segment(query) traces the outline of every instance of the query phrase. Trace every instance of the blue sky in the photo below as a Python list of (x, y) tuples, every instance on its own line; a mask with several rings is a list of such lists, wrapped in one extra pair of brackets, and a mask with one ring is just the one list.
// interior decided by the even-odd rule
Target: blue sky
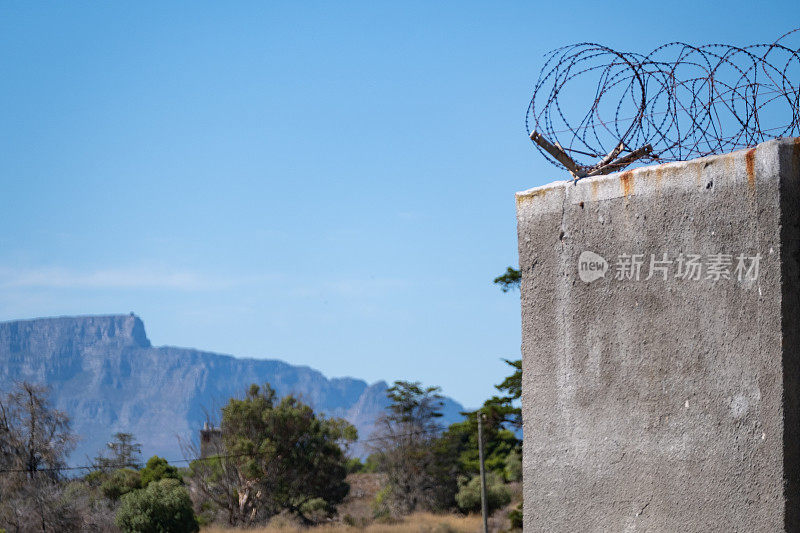
[(138, 313), (153, 343), (184, 346), (313, 366), (330, 376), (350, 375), (368, 380), (412, 379), (443, 386), (444, 392), (468, 406), (478, 406), (508, 371), (500, 359), (519, 357), (519, 297), (501, 293), (490, 280), (516, 261), (514, 192), (563, 177), (537, 154), (524, 132), (524, 112), (545, 51), (573, 42), (596, 41), (620, 49), (647, 51), (666, 41), (751, 43), (771, 41), (800, 22), (800, 2), (779, 2), (357, 2), (5, 2), (0, 5), (0, 225), (0, 320), (71, 314)]

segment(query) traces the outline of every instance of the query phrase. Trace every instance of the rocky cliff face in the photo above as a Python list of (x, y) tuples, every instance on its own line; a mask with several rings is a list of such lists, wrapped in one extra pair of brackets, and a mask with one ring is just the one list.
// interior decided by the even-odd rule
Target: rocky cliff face
[[(182, 458), (177, 438), (195, 438), (209, 412), (213, 419), (229, 397), (241, 395), (251, 383), (270, 383), (279, 395), (296, 394), (321, 413), (345, 418), (357, 427), (362, 438), (369, 437), (376, 419), (386, 407), (386, 382), (368, 383), (354, 378), (327, 378), (311, 368), (291, 365), (277, 360), (238, 359), (230, 356), (184, 348), (151, 346), (141, 320), (132, 315), (48, 318), (0, 323), (0, 390), (5, 390), (15, 381), (23, 380), (49, 385), (54, 405), (68, 413), (81, 440), (73, 456), (73, 462), (83, 462), (97, 453), (116, 431), (132, 432), (142, 444), (144, 458), (156, 454), (172, 459)], [(449, 399), (445, 402), (445, 423), (457, 420), (462, 406)]]

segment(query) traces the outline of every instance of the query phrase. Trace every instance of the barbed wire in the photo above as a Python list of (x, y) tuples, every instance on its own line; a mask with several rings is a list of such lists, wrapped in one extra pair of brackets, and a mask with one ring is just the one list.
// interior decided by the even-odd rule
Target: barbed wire
[(799, 28), (786, 33), (771, 44), (756, 44), (743, 47), (721, 44), (697, 46), (679, 42), (666, 43), (647, 54), (620, 52), (599, 44), (582, 43), (559, 48), (547, 53), (526, 114), (526, 130), (540, 152), (552, 163), (571, 172), (575, 178), (614, 172), (637, 161), (680, 161), (750, 147), (770, 139), (800, 135), (800, 32)]

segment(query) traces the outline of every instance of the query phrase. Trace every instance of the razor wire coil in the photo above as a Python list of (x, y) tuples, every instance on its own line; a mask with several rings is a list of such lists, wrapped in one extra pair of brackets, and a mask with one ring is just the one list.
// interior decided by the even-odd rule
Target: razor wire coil
[(686, 160), (750, 147), (770, 139), (800, 135), (800, 32), (800, 28), (787, 32), (772, 44), (758, 44), (742, 47), (720, 44), (697, 46), (679, 42), (665, 44), (646, 54), (622, 52), (595, 43), (582, 43), (559, 48), (547, 54), (526, 113), (526, 128), (537, 149), (552, 163), (573, 173), (576, 178), (616, 171), (638, 160), (663, 162)]

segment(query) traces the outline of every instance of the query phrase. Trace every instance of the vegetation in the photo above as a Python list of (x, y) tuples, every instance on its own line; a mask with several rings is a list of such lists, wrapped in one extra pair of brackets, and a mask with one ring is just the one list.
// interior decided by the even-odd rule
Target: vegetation
[(507, 516), (510, 524), (510, 529), (517, 529), (521, 530), (523, 527), (523, 504), (524, 503), (520, 502), (517, 507), (510, 511)]
[[(493, 412), (489, 410), (489, 415), (483, 418), (483, 428), (485, 464), (488, 471), (496, 472), (508, 481), (515, 481), (506, 476), (505, 470), (509, 455), (517, 453), (521, 444), (515, 433), (504, 427), (502, 417), (492, 416)], [(459, 474), (471, 474), (479, 472), (479, 462), (477, 428), (477, 411), (465, 413), (465, 420), (451, 425), (443, 435), (442, 439), (448, 441), (448, 448), (454, 453), (459, 464)]]
[(141, 483), (142, 487), (146, 487), (151, 483), (160, 481), (164, 479), (174, 479), (183, 485), (183, 480), (176, 467), (169, 465), (166, 459), (157, 456), (153, 456), (148, 460), (146, 465), (141, 471)]
[(198, 530), (191, 500), (177, 469), (158, 457), (152, 457), (141, 471), (138, 457), (141, 447), (130, 433), (117, 433), (106, 449), (93, 462), (95, 469), (82, 477), (68, 479), (63, 472), (70, 472), (65, 462), (77, 438), (72, 432), (69, 417), (49, 404), (47, 388), (23, 382), (15, 385), (12, 391), (0, 399), (0, 496), (0, 530), (14, 531), (73, 532), (81, 531), (190, 532)]
[(4, 398), (0, 398), (0, 468), (5, 472), (0, 478), (0, 526), (9, 530), (25, 531), (30, 530), (53, 531), (73, 529), (79, 520), (76, 510), (62, 499), (63, 488), (60, 469), (66, 466), (65, 462), (74, 445), (76, 438), (72, 432), (69, 417), (64, 413), (55, 409), (49, 404), (47, 388), (24, 382), (18, 384)]
[[(350, 445), (358, 438), (354, 427), (342, 419), (323, 417), (292, 395), (279, 399), (269, 385), (249, 387), (243, 398), (231, 398), (220, 412), (220, 439), (216, 455), (201, 458), (196, 450), (188, 469), (179, 470), (165, 459), (154, 455), (142, 467), (141, 446), (130, 433), (118, 432), (92, 462), (91, 471), (80, 477), (65, 478), (66, 461), (76, 442), (68, 416), (49, 404), (47, 388), (21, 382), (0, 401), (0, 531), (58, 531), (197, 532), (201, 524), (225, 523), (234, 527), (269, 526), (262, 531), (290, 531), (312, 525), (341, 530), (357, 528), (363, 531), (475, 531), (481, 505), (477, 432), (478, 415), (482, 416), (488, 503), (497, 530), (521, 529), (523, 511), (519, 495), (522, 470), (520, 437), (522, 370), (521, 360), (506, 360), (512, 373), (496, 386), (497, 392), (476, 411), (464, 412), (462, 420), (443, 428), (441, 388), (408, 381), (396, 381), (387, 391), (388, 407), (369, 440), (372, 452), (364, 459), (349, 456)], [(520, 271), (511, 268), (494, 280), (504, 292), (520, 287)], [(358, 487), (357, 494), (349, 496), (352, 482)]]
[[(482, 416), (488, 504), (492, 511), (508, 505), (512, 498), (506, 483), (520, 482), (522, 478), (521, 441), (517, 434), (522, 427), (520, 402), (522, 389), (522, 360), (505, 360), (513, 372), (496, 386), (498, 393), (485, 401), (480, 410), (464, 413), (464, 421), (452, 424), (444, 430), (439, 425), (441, 399), (439, 387), (424, 387), (418, 382), (397, 381), (387, 392), (390, 402), (388, 413), (379, 421), (374, 454), (376, 469), (386, 474), (386, 485), (376, 496), (372, 506), (375, 517), (383, 519), (394, 518), (418, 511), (445, 511), (457, 508), (463, 512), (477, 512), (480, 508), (480, 488), (477, 428), (478, 414)], [(510, 267), (493, 281), (505, 292), (520, 286), (521, 271)], [(521, 523), (521, 507), (510, 512), (512, 529)]]
[[(356, 525), (344, 523), (331, 523), (320, 527), (320, 531), (326, 531), (346, 533), (398, 533), (419, 532), (442, 533), (474, 533), (481, 529), (481, 520), (479, 515), (472, 515), (466, 516), (457, 514), (414, 513), (394, 522), (377, 522), (365, 525)], [(264, 527), (249, 529), (247, 533), (304, 533), (309, 531), (300, 524), (287, 523), (282, 521), (275, 521)], [(236, 530), (217, 527), (212, 527), (202, 530), (206, 533), (219, 533), (232, 532)], [(500, 531), (508, 528), (504, 524), (491, 529)]]
[(287, 511), (309, 525), (315, 522), (309, 510), (313, 500), (314, 515), (319, 516), (320, 507), (324, 507), (329, 515), (348, 493), (349, 487), (345, 480), (348, 462), (346, 454), (347, 445), (358, 437), (354, 427), (341, 419), (330, 419), (316, 415), (312, 409), (292, 396), (277, 400), (274, 391), (267, 385), (262, 389), (252, 384), (243, 400), (232, 399), (222, 410), (222, 433), (225, 455), (192, 462), (190, 469), (193, 486), (199, 493), (225, 511), (229, 524), (248, 525), (262, 523), (282, 511)]
[[(481, 508), (481, 493), (480, 476), (474, 476), (470, 479), (464, 478), (459, 479), (459, 490), (455, 497), (457, 503), (460, 510), (464, 512), (480, 512)], [(487, 505), (490, 513), (509, 504), (511, 500), (511, 493), (504, 483), (502, 477), (494, 472), (490, 472), (486, 474), (487, 497)]]
[(140, 463), (141, 445), (135, 441), (134, 436), (129, 433), (118, 432), (114, 435), (114, 439), (107, 444), (107, 449), (99, 454), (94, 460), (94, 465), (97, 470), (106, 471), (121, 469), (131, 469), (135, 470), (141, 467)]
[(442, 398), (437, 387), (424, 387), (418, 382), (397, 381), (386, 391), (390, 401), (387, 414), (377, 421), (378, 431), (373, 435), (375, 452), (379, 455), (380, 468), (387, 476), (387, 486), (378, 507), (378, 513), (399, 516), (422, 510), (441, 511), (450, 508), (457, 488), (456, 482), (458, 467), (452, 456), (447, 442), (440, 439), (442, 429), (440, 425)]
[(199, 526), (192, 509), (192, 503), (186, 490), (178, 480), (168, 478), (150, 483), (146, 488), (128, 493), (122, 498), (120, 507), (116, 515), (116, 524), (120, 530), (126, 533), (192, 533), (199, 530)]
[(494, 283), (499, 285), (504, 293), (514, 289), (519, 289), (521, 282), (521, 271), (509, 266), (504, 273), (494, 279)]
[[(520, 402), (522, 390), (522, 359), (512, 360), (503, 359), (507, 364), (513, 368), (512, 374), (505, 378), (496, 388), (501, 394), (492, 397), (485, 402), (483, 410), (495, 417), (501, 417), (503, 421), (518, 429), (522, 429), (522, 423)], [(521, 282), (521, 271), (508, 266), (506, 273), (494, 279), (494, 283), (499, 285), (504, 293), (514, 288), (519, 289)]]
[(106, 475), (101, 485), (101, 491), (104, 496), (110, 500), (117, 501), (123, 496), (138, 489), (142, 488), (141, 474), (135, 470), (127, 468), (123, 468)]

